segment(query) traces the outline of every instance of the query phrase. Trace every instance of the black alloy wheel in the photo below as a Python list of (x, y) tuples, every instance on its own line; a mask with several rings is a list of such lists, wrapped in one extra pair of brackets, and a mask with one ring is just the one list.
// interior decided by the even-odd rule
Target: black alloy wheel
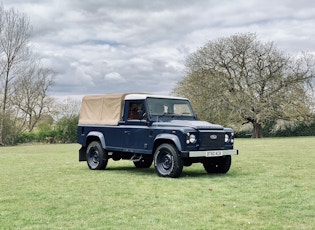
[(154, 161), (155, 169), (158, 175), (162, 177), (167, 177), (176, 178), (180, 176), (182, 172), (183, 168), (183, 161), (176, 148), (172, 144), (164, 143), (166, 144), (161, 144), (156, 150), (154, 156)]
[(100, 142), (98, 141), (94, 141), (89, 144), (87, 149), (86, 156), (88, 167), (92, 170), (102, 170), (106, 168), (108, 161), (108, 156), (107, 152), (103, 149)]

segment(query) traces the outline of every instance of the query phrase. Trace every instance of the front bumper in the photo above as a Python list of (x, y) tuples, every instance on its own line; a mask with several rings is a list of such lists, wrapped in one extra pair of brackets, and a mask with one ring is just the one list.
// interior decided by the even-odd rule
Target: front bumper
[(200, 151), (192, 151), (188, 152), (188, 157), (215, 157), (229, 155), (238, 155), (238, 150), (234, 149), (229, 149), (231, 150), (218, 150)]

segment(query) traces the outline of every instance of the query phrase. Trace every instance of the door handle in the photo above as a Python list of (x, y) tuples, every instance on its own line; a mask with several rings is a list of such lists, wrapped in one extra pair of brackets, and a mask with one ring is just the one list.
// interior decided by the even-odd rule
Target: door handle
[(128, 135), (132, 132), (128, 131), (124, 131), (124, 134), (128, 134)]

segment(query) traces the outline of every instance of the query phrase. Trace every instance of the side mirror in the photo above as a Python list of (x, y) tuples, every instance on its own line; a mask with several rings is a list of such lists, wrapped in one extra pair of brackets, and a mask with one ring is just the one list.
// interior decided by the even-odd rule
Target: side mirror
[(139, 116), (140, 120), (146, 120), (146, 112), (141, 113), (143, 112), (139, 113)]

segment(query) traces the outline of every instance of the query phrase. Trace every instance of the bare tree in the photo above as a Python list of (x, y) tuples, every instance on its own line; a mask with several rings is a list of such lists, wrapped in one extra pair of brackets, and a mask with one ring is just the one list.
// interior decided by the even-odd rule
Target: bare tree
[(62, 101), (56, 101), (56, 103), (54, 107), (55, 108), (55, 112), (54, 116), (57, 121), (61, 119), (62, 118), (70, 119), (79, 115), (81, 103), (81, 100), (76, 99), (72, 98), (68, 97), (70, 98), (63, 99)]
[(262, 126), (269, 121), (274, 121), (280, 119), (294, 121), (302, 121), (306, 119), (310, 116), (310, 110), (312, 102), (308, 92), (312, 89), (312, 80), (315, 76), (315, 66), (314, 58), (311, 54), (304, 53), (297, 57), (291, 57), (276, 48), (273, 42), (268, 42), (265, 43), (258, 40), (256, 34), (248, 33), (246, 34), (239, 34), (209, 42), (204, 46), (188, 57), (186, 65), (187, 69), (186, 77), (180, 82), (174, 90), (175, 94), (185, 96), (190, 98), (200, 116), (206, 119), (223, 123), (231, 122), (250, 123), (253, 125), (253, 137), (262, 137)]
[(16, 79), (12, 88), (12, 94), (9, 99), (10, 103), (15, 109), (15, 111), (19, 111), (18, 113), (20, 122), (20, 126), (24, 127), (27, 131), (31, 132), (43, 114), (49, 113), (49, 108), (51, 100), (48, 96), (48, 91), (53, 84), (54, 72), (49, 69), (41, 67), (40, 62), (35, 60), (30, 63), (28, 60), (28, 64), (23, 70), (20, 76)]
[(9, 90), (14, 79), (18, 76), (17, 71), (21, 62), (25, 61), (28, 57), (29, 50), (28, 48), (28, 44), (31, 32), (31, 27), (28, 18), (23, 14), (21, 14), (13, 9), (8, 10), (4, 10), (2, 6), (0, 6), (0, 63), (0, 72), (1, 88), (3, 88), (3, 93), (1, 107), (0, 135), (0, 143), (3, 143), (3, 139), (5, 135), (4, 132), (5, 131), (4, 124), (7, 117)]

